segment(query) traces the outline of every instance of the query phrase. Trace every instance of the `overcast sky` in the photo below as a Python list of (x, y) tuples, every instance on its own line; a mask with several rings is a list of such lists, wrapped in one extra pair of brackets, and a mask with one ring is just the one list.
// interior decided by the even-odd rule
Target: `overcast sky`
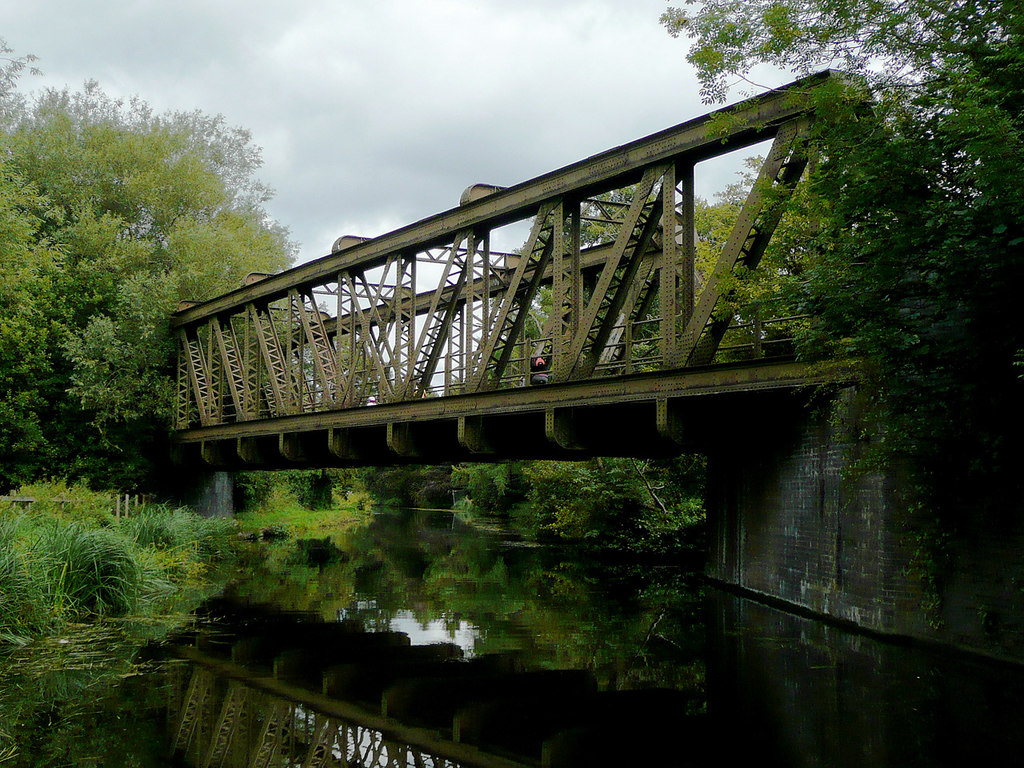
[[(24, 77), (22, 90), (80, 85), (94, 78), (110, 96), (140, 96), (159, 111), (200, 109), (249, 130), (263, 151), (262, 179), (276, 191), (268, 209), (299, 245), (299, 262), (324, 255), (339, 234), (375, 236), (455, 206), (462, 191), (476, 181), (508, 186), (706, 113), (694, 73), (685, 60), (686, 40), (670, 38), (658, 21), (666, 0), (289, 0), (0, 0), (0, 35), (17, 54), (35, 54), (44, 77)], [(733, 180), (738, 160), (698, 171), (698, 193), (706, 196)], [(771, 85), (792, 79), (781, 75)]]

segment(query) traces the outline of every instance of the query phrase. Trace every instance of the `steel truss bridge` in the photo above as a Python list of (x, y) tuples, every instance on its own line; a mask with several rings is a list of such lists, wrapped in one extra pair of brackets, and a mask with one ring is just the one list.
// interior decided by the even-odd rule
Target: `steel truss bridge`
[[(373, 239), (340, 237), (329, 256), (274, 275), (252, 276), (238, 290), (178, 311), (172, 321), (179, 342), (175, 457), (180, 463), (230, 469), (614, 455), (657, 455), (702, 442), (720, 403), (754, 412), (819, 379), (793, 360), (785, 323), (766, 307), (745, 323), (723, 308), (736, 268), (756, 269), (782, 215), (783, 205), (805, 168), (815, 94), (837, 76), (827, 71), (508, 188), (476, 185), (466, 190), (458, 207)], [(694, 166), (703, 161), (769, 140), (773, 143), (713, 269), (699, 270), (695, 264)], [(529, 362), (539, 355), (548, 362), (552, 384), (531, 387)], [(501, 252), (492, 242), (516, 230), (526, 236), (522, 247)]]

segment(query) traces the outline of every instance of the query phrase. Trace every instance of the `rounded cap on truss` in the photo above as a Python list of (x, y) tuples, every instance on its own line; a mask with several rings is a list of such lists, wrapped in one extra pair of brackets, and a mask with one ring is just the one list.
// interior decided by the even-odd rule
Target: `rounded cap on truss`
[(467, 187), (460, 197), (459, 205), (461, 206), (482, 198), (504, 189), (505, 187), (482, 183), (478, 183)]
[(243, 286), (248, 286), (265, 279), (273, 273), (257, 272), (251, 272), (246, 275), (243, 280)]
[(352, 235), (343, 235), (335, 240), (331, 249), (331, 253), (334, 254), (363, 242), (370, 240), (370, 238)]

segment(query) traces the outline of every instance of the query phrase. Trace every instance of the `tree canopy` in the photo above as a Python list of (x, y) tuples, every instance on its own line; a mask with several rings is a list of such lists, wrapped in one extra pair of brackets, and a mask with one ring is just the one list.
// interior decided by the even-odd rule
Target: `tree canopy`
[(285, 229), (270, 220), (263, 206), (271, 193), (255, 176), (262, 159), (248, 131), (226, 125), (224, 118), (195, 112), (157, 115), (142, 99), (114, 100), (92, 81), (79, 90), (50, 90), (26, 97), (17, 90), (29, 60), (8, 59), (0, 79), (0, 296), (0, 488), (46, 475), (77, 477), (124, 489), (152, 486), (157, 481), (155, 468), (166, 461), (166, 438), (172, 401), (174, 347), (168, 319), (180, 300), (201, 300), (238, 286), (248, 272), (282, 270), (295, 252)]
[(821, 96), (813, 145), (818, 158), (788, 214), (805, 225), (778, 238), (777, 249), (799, 250), (798, 269), (789, 270), (793, 300), (816, 320), (803, 333), (800, 347), (805, 357), (854, 357), (863, 360), (864, 385), (878, 429), (875, 439), (880, 459), (908, 466), (930, 500), (965, 509), (981, 498), (1019, 501), (1020, 481), (1015, 465), (1022, 445), (1014, 425), (1020, 423), (1024, 340), (1017, 317), (1018, 288), (1024, 275), (1024, 13), (1019, 4), (988, 0), (706, 0), (696, 10), (671, 8), (661, 18), (669, 33), (692, 38), (688, 59), (697, 67), (707, 101), (722, 101), (732, 81), (754, 82), (759, 66), (772, 65), (801, 73), (836, 66), (846, 73), (835, 89)]

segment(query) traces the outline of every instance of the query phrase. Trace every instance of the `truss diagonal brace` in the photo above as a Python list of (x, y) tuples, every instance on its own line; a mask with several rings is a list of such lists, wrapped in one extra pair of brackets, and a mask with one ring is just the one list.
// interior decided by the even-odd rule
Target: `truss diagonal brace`
[[(641, 254), (637, 252), (642, 244), (643, 235), (634, 239), (635, 230), (645, 209), (649, 207), (649, 197), (658, 178), (664, 175), (667, 166), (655, 166), (645, 170), (644, 175), (636, 190), (634, 198), (617, 236), (613, 252), (606, 261), (580, 323), (579, 332), (569, 348), (568, 359), (576, 361), (569, 378), (586, 377), (588, 367), (591, 372), (601, 352), (595, 347), (590, 350), (591, 361), (580, 361), (589, 338), (602, 338), (606, 341), (610, 328), (604, 328), (616, 300), (606, 295), (629, 245), (633, 242), (635, 251), (630, 255), (638, 258)], [(594, 325), (600, 315), (602, 307), (610, 308), (595, 329)], [(654, 212), (658, 207), (656, 203), (645, 225), (652, 219), (657, 219)]]
[[(740, 263), (751, 269), (757, 266), (783, 213), (783, 203), (787, 200), (806, 165), (807, 159), (799, 142), (806, 133), (810, 120), (803, 118), (791, 121), (780, 127), (768, 156), (752, 188), (720, 257), (702, 292), (683, 337), (682, 354), (688, 365), (702, 365), (711, 361), (728, 326), (728, 320), (715, 321), (706, 329), (718, 302), (724, 295), (720, 288), (721, 281)], [(780, 193), (771, 206), (766, 206), (766, 187), (778, 189)]]

